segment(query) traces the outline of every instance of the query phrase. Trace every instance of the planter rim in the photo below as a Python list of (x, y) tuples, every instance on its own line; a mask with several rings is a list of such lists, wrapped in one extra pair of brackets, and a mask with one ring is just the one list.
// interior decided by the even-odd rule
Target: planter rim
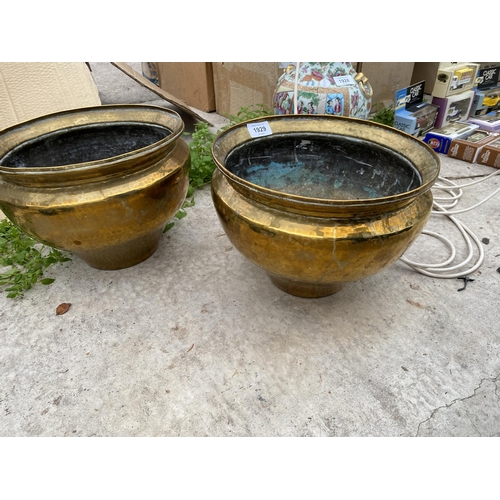
[[(97, 168), (112, 170), (130, 160), (134, 161), (141, 157), (163, 152), (165, 148), (174, 149), (176, 141), (184, 131), (184, 122), (177, 112), (168, 108), (144, 104), (113, 104), (73, 109), (51, 113), (16, 124), (0, 131), (0, 176), (7, 176), (11, 178), (34, 175), (39, 176), (49, 176), (67, 173), (84, 177), (93, 176), (91, 172)], [(62, 165), (38, 167), (12, 167), (1, 165), (3, 158), (16, 148), (32, 140), (45, 136), (75, 129), (92, 127), (104, 123), (117, 123), (124, 124), (141, 123), (166, 128), (172, 132), (164, 138), (147, 146), (118, 155), (92, 161)], [(42, 131), (41, 135), (33, 133), (38, 130)], [(139, 117), (148, 117), (147, 122)], [(17, 144), (9, 147), (8, 142)]]
[[(318, 209), (322, 211), (329, 208), (348, 208), (374, 207), (382, 205), (390, 207), (408, 203), (431, 188), (438, 178), (440, 170), (440, 160), (436, 152), (425, 143), (413, 136), (392, 127), (367, 120), (349, 117), (325, 115), (271, 115), (242, 122), (228, 128), (217, 135), (212, 146), (212, 155), (217, 168), (235, 188), (257, 199), (268, 199), (279, 205), (284, 205), (290, 208), (295, 206), (313, 210)], [(301, 134), (338, 135), (349, 138), (357, 139), (392, 150), (407, 159), (417, 170), (422, 177), (422, 184), (416, 188), (394, 195), (376, 198), (369, 198), (350, 200), (341, 200), (309, 197), (292, 194), (263, 187), (245, 180), (228, 170), (224, 164), (227, 156), (234, 148), (255, 140), (259, 140), (263, 138), (252, 138), (247, 128), (248, 124), (267, 121), (274, 130), (272, 134), (281, 136)], [(399, 151), (390, 145), (397, 142), (404, 147), (404, 151)], [(416, 156), (425, 161), (425, 165), (416, 165), (415, 160)], [(410, 154), (411, 150), (415, 150), (415, 154)]]

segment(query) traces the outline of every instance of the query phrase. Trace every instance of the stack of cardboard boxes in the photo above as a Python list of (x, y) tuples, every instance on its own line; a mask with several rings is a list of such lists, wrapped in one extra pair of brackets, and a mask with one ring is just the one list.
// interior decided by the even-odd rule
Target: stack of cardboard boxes
[[(168, 63), (157, 62), (155, 63), (142, 63), (142, 72), (144, 76), (170, 94), (181, 100), (187, 105), (206, 112), (216, 111), (220, 115), (228, 117), (237, 115), (241, 108), (257, 105), (262, 105), (269, 109), (273, 109), (273, 98), (278, 80), (288, 63), (270, 62), (213, 62), (209, 63), (183, 62)], [(368, 79), (373, 89), (372, 104), (391, 102), (397, 89), (410, 84), (414, 62), (357, 62), (352, 64), (358, 72), (363, 72)]]

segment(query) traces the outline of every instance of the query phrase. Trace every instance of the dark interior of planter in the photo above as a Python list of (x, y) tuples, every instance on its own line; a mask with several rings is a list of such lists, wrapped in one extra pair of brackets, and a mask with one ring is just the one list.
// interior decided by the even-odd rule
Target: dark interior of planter
[(172, 133), (169, 129), (151, 124), (133, 123), (104, 123), (58, 131), (22, 144), (11, 151), (0, 160), (1, 165), (9, 167), (46, 167), (70, 165), (105, 159), (131, 152), (148, 146), (163, 139)]
[(396, 152), (369, 142), (343, 136), (331, 135), (288, 134), (280, 136), (269, 136), (253, 140), (231, 151), (226, 158), (225, 167), (235, 175), (251, 183), (276, 191), (306, 197), (336, 200), (369, 199), (381, 198), (413, 190), (421, 185), (421, 177), (418, 171), (409, 160)]

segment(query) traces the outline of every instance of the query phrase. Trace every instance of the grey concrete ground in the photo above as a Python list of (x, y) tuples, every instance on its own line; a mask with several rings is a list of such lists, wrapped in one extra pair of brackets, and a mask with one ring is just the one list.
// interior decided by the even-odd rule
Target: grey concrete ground
[[(481, 238), (485, 238), (485, 261), (465, 290), (458, 293), (462, 280), (432, 278), (418, 273), (400, 261), (374, 277), (350, 284), (331, 297), (309, 300), (288, 295), (273, 286), (265, 274), (235, 251), (219, 225), (208, 187), (196, 193), (196, 205), (162, 239), (159, 249), (150, 259), (134, 267), (118, 271), (98, 271), (76, 259), (53, 268), (49, 275), (57, 279), (52, 285), (35, 287), (21, 300), (10, 300), (0, 293), (0, 436), (500, 436), (500, 299), (500, 194), (476, 210), (457, 216)], [(146, 102), (166, 104), (108, 63), (91, 63), (103, 102)], [(449, 177), (467, 177), (491, 173), (493, 169), (442, 158), (442, 174)], [(422, 235), (407, 254), (413, 258), (441, 260), (446, 255), (441, 244)], [(467, 190), (460, 207), (471, 206), (500, 186), (498, 177)], [(460, 255), (465, 251), (458, 232), (448, 220), (433, 216), (428, 226), (455, 239)], [(63, 302), (72, 303), (68, 313), (58, 316), (54, 310)]]

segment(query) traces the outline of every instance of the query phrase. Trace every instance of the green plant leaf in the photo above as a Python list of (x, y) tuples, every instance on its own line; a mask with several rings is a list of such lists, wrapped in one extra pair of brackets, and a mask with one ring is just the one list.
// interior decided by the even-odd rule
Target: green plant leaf
[(179, 220), (187, 216), (187, 212), (181, 209), (175, 214), (175, 218), (179, 219)]
[(164, 233), (171, 229), (175, 224), (174, 222), (169, 222), (171, 223), (166, 224), (165, 228), (163, 229), (163, 233)]
[(190, 199), (192, 200), (186, 201), (185, 200), (181, 208), (184, 208), (191, 207), (195, 205), (195, 202), (194, 197)]
[(394, 121), (395, 111), (393, 107), (389, 107), (387, 108), (380, 103), (379, 103), (373, 107), (378, 110), (370, 117), (370, 120), (379, 123), (390, 126), (394, 126)]
[(55, 279), (42, 277), (44, 273), (51, 265), (71, 260), (71, 258), (58, 250), (37, 242), (5, 218), (0, 223), (0, 265), (6, 269), (2, 269), (0, 275), (0, 286), (4, 287), (4, 291), (9, 292), (6, 297), (10, 298), (23, 297), (24, 293), (38, 283), (49, 285)]

